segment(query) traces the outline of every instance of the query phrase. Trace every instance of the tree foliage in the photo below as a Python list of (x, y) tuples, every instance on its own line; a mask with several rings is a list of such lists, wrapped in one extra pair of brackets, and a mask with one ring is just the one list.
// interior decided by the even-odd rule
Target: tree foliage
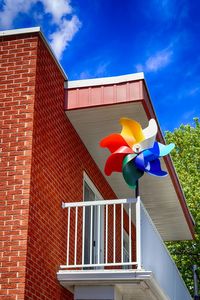
[(194, 120), (194, 126), (188, 125), (182, 125), (177, 129), (172, 132), (167, 131), (165, 137), (167, 142), (174, 142), (176, 146), (171, 155), (186, 198), (187, 204), (195, 221), (195, 239), (191, 241), (171, 242), (167, 244), (168, 248), (176, 263), (184, 280), (193, 296), (193, 277), (192, 266), (196, 264), (200, 272), (200, 123), (197, 117)]

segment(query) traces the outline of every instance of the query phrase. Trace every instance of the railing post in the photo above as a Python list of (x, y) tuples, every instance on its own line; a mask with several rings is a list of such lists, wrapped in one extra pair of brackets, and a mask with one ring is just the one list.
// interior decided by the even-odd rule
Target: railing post
[(136, 253), (137, 269), (141, 269), (141, 201), (140, 196), (137, 196), (136, 207)]
[(82, 264), (84, 264), (85, 256), (85, 207), (83, 207), (83, 211), (82, 212), (83, 216), (82, 221), (82, 227), (83, 225), (82, 230)]
[(67, 230), (67, 260), (66, 264), (68, 267), (69, 263), (69, 248), (70, 234), (70, 209), (71, 209), (69, 206), (68, 211), (68, 215)]
[(124, 250), (123, 245), (123, 241), (124, 235), (123, 237), (124, 231), (124, 207), (122, 203), (121, 205), (121, 261), (123, 264), (124, 260), (124, 256), (123, 252)]
[(128, 209), (129, 215), (128, 213), (129, 217), (129, 261), (131, 264), (132, 260), (132, 229), (131, 231), (132, 227), (131, 229), (132, 225), (131, 214), (132, 214), (131, 212), (131, 208), (132, 204), (130, 202), (129, 205)]

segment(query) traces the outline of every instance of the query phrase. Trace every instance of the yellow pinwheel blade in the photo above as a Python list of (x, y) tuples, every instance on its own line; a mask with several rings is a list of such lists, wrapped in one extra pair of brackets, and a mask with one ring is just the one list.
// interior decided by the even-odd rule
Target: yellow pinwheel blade
[(121, 126), (122, 124), (122, 129), (121, 134), (122, 136), (126, 141), (131, 148), (134, 144), (135, 144), (140, 142), (145, 139), (145, 137), (143, 133), (141, 125), (137, 122), (131, 119), (125, 118), (121, 118), (120, 121)]

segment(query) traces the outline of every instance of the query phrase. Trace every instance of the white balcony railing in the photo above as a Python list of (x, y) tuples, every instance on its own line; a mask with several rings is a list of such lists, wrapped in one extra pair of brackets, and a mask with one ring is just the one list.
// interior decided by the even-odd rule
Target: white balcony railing
[[(70, 270), (83, 271), (94, 269), (98, 271), (98, 269), (116, 269), (120, 272), (121, 269), (134, 269), (134, 271), (151, 271), (157, 282), (169, 299), (177, 300), (182, 299), (187, 300), (192, 299), (181, 277), (175, 264), (165, 246), (163, 241), (146, 210), (138, 197), (137, 199), (104, 200), (72, 203), (63, 203), (62, 207), (67, 209), (67, 217), (68, 221), (67, 232), (67, 254), (66, 265), (59, 266), (63, 270)], [(125, 235), (126, 237), (126, 248), (125, 245)]]
[[(105, 200), (71, 203), (63, 203), (63, 208), (67, 208), (68, 212), (67, 243), (67, 256), (66, 265), (62, 265), (61, 268), (68, 269), (86, 269), (84, 268), (114, 267), (137, 266), (140, 259), (133, 260), (135, 252), (133, 248), (132, 241), (134, 237), (134, 228), (132, 222), (133, 215), (134, 215), (132, 206), (136, 203), (136, 199), (122, 199), (118, 200)], [(125, 223), (128, 236), (128, 254), (126, 249), (124, 249), (124, 229)], [(70, 246), (73, 246), (74, 250), (70, 252)]]

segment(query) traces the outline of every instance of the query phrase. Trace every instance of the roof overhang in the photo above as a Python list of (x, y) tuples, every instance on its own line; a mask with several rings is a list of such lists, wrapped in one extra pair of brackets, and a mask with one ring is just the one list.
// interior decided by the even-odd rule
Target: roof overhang
[[(119, 120), (122, 116), (134, 119), (141, 123), (143, 128), (147, 126), (149, 118), (153, 118), (158, 122), (155, 112), (153, 108), (145, 81), (143, 73), (139, 73), (128, 75), (115, 77), (75, 81), (68, 81), (65, 92), (65, 106), (66, 114), (102, 173), (104, 168), (105, 162), (108, 156), (108, 150), (100, 148), (99, 141), (104, 137), (112, 133), (117, 133), (121, 131)], [(186, 203), (177, 175), (169, 155), (162, 160), (163, 168), (168, 171), (169, 176), (162, 178), (156, 178), (152, 176), (144, 175), (140, 181), (140, 194), (143, 202), (160, 234), (164, 240), (183, 240), (192, 239), (194, 232), (194, 224)], [(125, 198), (132, 197), (133, 191), (128, 188), (120, 173), (114, 173), (108, 177), (104, 175), (113, 190), (118, 198)], [(159, 124), (158, 125), (159, 129), (157, 139), (163, 143), (165, 143)]]

